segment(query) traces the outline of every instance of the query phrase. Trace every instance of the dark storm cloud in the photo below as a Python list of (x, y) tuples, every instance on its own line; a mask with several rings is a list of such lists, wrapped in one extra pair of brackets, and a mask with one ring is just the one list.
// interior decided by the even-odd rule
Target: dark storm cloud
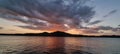
[[(10, 20), (13, 20), (28, 24), (31, 26), (19, 26), (19, 27), (31, 29), (35, 29), (38, 30), (36, 29), (43, 27), (41, 28), (45, 27), (43, 26), (50, 27), (50, 25), (54, 26), (52, 27), (57, 27), (60, 26), (61, 28), (65, 28), (64, 24), (66, 24), (72, 28), (75, 28), (82, 27), (82, 22), (89, 23), (89, 22), (92, 18), (94, 16), (95, 12), (92, 7), (85, 5), (85, 3), (91, 1), (89, 0), (0, 0), (0, 17)], [(53, 25), (51, 24), (57, 24), (57, 26), (55, 25)], [(37, 27), (32, 27), (35, 26)]]
[(102, 17), (107, 17), (117, 12), (117, 10), (115, 9), (111, 11), (106, 15)]

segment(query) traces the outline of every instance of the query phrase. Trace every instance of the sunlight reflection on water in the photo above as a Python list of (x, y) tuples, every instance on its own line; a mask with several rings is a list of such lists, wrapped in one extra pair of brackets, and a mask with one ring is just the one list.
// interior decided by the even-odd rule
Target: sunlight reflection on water
[(17, 36), (0, 36), (0, 54), (120, 54), (120, 42), (119, 44), (120, 39), (118, 38), (82, 38), (78, 37), (80, 38), (76, 37), (78, 38), (74, 37), (33, 37)]

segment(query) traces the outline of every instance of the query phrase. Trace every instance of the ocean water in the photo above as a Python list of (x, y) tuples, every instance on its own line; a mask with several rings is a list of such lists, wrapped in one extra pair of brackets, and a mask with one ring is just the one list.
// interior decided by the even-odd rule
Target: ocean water
[(120, 39), (118, 38), (93, 38), (77, 37), (40, 37), (34, 36), (30, 37), (26, 36), (0, 36), (0, 54), (120, 54)]

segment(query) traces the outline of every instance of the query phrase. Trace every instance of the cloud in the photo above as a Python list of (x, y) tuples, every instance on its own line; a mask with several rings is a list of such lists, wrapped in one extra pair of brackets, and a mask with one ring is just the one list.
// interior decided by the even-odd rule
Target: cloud
[(81, 31), (86, 34), (98, 34), (99, 33), (98, 30), (86, 29), (82, 29)]
[(38, 26), (32, 25), (34, 26), (29, 25), (27, 26), (18, 26), (18, 27), (30, 29), (35, 30), (36, 30), (49, 31), (64, 31), (68, 30), (68, 28), (63, 26), (64, 25), (50, 25), (49, 27), (45, 26)]
[(98, 29), (103, 30), (110, 30), (115, 28), (108, 26), (107, 26), (99, 26)]
[(0, 29), (3, 29), (3, 27), (0, 27)]
[[(32, 1), (26, 0), (0, 0), (0, 17), (8, 20), (17, 21), (28, 24), (29, 25), (23, 26), (20, 25), (19, 27), (29, 29), (33, 29), (37, 30), (38, 29), (43, 30), (45, 29), (58, 27), (63, 29), (63, 27), (66, 31), (66, 26), (64, 25), (67, 25), (67, 27), (74, 28), (78, 28), (83, 26), (82, 23), (82, 22), (89, 23), (89, 22), (93, 17), (95, 15), (95, 11), (92, 9), (94, 8), (86, 5), (85, 4), (85, 3), (91, 1), (89, 0), (30, 0)], [(90, 23), (93, 24), (95, 23)], [(37, 27), (32, 27), (35, 26)], [(59, 28), (58, 30), (60, 30)]]
[(120, 28), (116, 28), (109, 26), (99, 26), (95, 27), (84, 27), (79, 30), (86, 34), (94, 34), (107, 33), (104, 31), (112, 31), (114, 33), (120, 32)]
[[(83, 23), (85, 23), (89, 25), (94, 25), (102, 22), (104, 20), (96, 20), (92, 22), (90, 22), (93, 17), (94, 17), (95, 13), (94, 8), (89, 6), (90, 5), (86, 5), (86, 2), (88, 2), (91, 0), (30, 0), (32, 1), (26, 0), (0, 0), (0, 18), (6, 19), (12, 21), (16, 21), (27, 24), (25, 25), (14, 25), (19, 27), (20, 27), (20, 28), (36, 30), (53, 31), (66, 31), (70, 29), (79, 29), (84, 33), (101, 33), (98, 31), (103, 30), (110, 30), (114, 32), (120, 31), (120, 29), (119, 28), (115, 28), (108, 26), (100, 26), (93, 28), (95, 27), (84, 27)], [(106, 15), (103, 17), (107, 17), (117, 12), (117, 10), (113, 10), (111, 11)]]
[(102, 20), (98, 20), (88, 23), (88, 25), (94, 25), (102, 22)]
[(96, 28), (94, 29), (99, 31), (100, 30), (110, 30), (114, 32), (120, 31), (120, 28), (116, 28), (109, 26), (99, 26)]
[(120, 26), (119, 24), (118, 26)]
[(109, 12), (109, 13), (102, 17), (108, 17), (117, 12), (117, 10), (115, 9)]

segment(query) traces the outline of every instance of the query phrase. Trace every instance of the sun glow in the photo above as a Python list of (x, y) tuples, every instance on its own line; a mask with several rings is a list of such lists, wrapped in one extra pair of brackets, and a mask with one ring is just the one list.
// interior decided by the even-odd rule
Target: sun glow
[(79, 30), (79, 31), (76, 29), (71, 29), (65, 32), (68, 32), (66, 33), (75, 34), (85, 34), (83, 32)]

